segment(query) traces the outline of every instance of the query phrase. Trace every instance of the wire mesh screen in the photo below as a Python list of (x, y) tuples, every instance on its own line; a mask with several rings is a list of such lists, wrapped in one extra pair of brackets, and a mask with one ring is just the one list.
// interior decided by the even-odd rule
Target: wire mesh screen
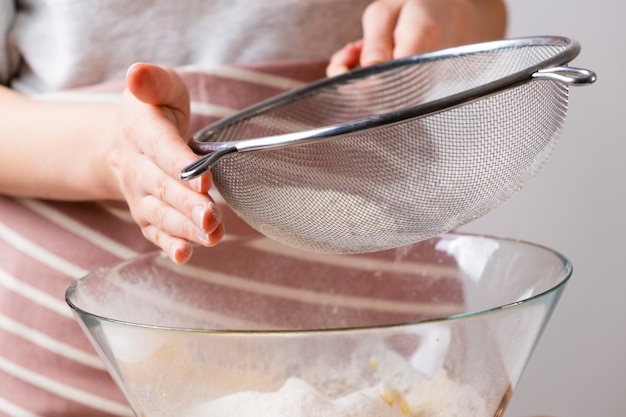
[[(533, 177), (550, 156), (565, 121), (568, 97), (568, 85), (556, 81), (540, 80), (517, 84), (435, 113), (360, 131), (312, 144), (263, 151), (241, 152), (218, 162), (212, 170), (215, 184), (226, 201), (244, 220), (265, 235), (292, 246), (319, 252), (346, 253), (367, 252), (402, 246), (451, 230), (488, 212), (513, 195)], [(451, 55), (371, 72), (301, 94), (252, 116), (223, 125), (212, 134), (211, 141), (231, 141), (301, 131), (390, 113), (430, 103), (479, 87), (540, 64), (559, 53), (566, 45), (525, 45), (457, 56)]]
[(563, 45), (543, 45), (539, 46), (523, 46), (479, 53), (459, 57), (451, 56), (413, 64), (405, 62), (397, 67), (391, 67), (355, 78), (347, 78), (339, 83), (331, 84), (324, 88), (316, 89), (297, 96), (293, 96), (281, 106), (273, 107), (248, 119), (239, 120), (216, 131), (211, 140), (217, 142), (230, 141), (302, 131), (383, 114), (446, 98), (489, 83), (536, 65), (557, 54), (563, 49)]

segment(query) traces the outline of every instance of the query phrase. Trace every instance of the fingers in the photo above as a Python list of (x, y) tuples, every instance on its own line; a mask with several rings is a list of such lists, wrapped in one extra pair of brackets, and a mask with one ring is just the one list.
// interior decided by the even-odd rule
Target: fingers
[(153, 196), (145, 196), (138, 206), (146, 223), (142, 228), (145, 237), (165, 250), (172, 260), (179, 263), (188, 260), (180, 255), (190, 253), (187, 243), (194, 242), (210, 248), (220, 242), (224, 234), (224, 229), (219, 219), (219, 213), (215, 208), (215, 203), (193, 207), (190, 218)]
[(440, 49), (450, 46), (452, 42), (444, 28), (457, 23), (452, 19), (453, 11), (449, 8), (445, 11), (451, 15), (444, 17), (440, 14), (439, 6), (432, 5), (427, 8), (426, 4), (435, 4), (431, 1), (424, 1), (422, 2), (409, 2), (405, 3), (394, 30), (394, 41), (393, 58), (396, 59)]
[[(189, 94), (186, 86), (178, 74), (171, 69), (143, 63), (136, 63), (130, 67), (127, 73), (127, 84), (129, 92), (137, 99), (143, 103), (153, 106), (153, 118), (159, 119), (164, 116), (171, 122), (170, 124), (156, 123), (152, 120), (141, 126), (142, 132), (130, 133), (154, 138), (153, 140), (141, 142), (139, 148), (165, 172), (177, 177), (179, 172), (186, 166), (198, 158), (181, 137), (187, 130), (190, 111), (190, 103)], [(187, 184), (199, 192), (204, 192), (210, 188), (210, 174), (196, 181)], [(132, 126), (138, 130), (140, 121), (136, 121)]]
[(181, 170), (197, 158), (181, 135), (187, 130), (189, 119), (189, 94), (186, 86), (178, 74), (170, 69), (149, 64), (139, 63), (130, 67), (127, 73), (127, 91), (124, 95), (119, 114), (121, 127), (113, 159), (114, 171), (119, 181), (119, 187), (130, 208), (131, 214), (146, 238), (162, 248), (174, 262), (183, 263), (192, 255), (192, 242), (212, 247), (221, 240), (224, 233), (219, 210), (208, 194), (212, 181), (210, 172), (189, 182), (183, 182), (178, 176)]
[[(364, 66), (463, 44), (495, 39), (504, 35), (507, 21), (506, 6), (502, 0), (375, 0), (366, 8), (362, 17), (363, 35), (362, 43), (350, 44), (333, 55), (327, 68), (327, 76), (337, 75), (359, 65)], [(356, 54), (360, 55), (357, 63), (355, 58)]]
[(366, 66), (392, 59), (396, 59), (434, 50), (447, 46), (445, 27), (453, 26), (457, 22), (445, 20), (449, 18), (442, 13), (452, 14), (450, 2), (444, 2), (440, 0), (379, 0), (369, 5), (363, 16), (363, 27), (364, 39), (361, 65)]
[(144, 103), (169, 109), (175, 120), (171, 120), (178, 128), (179, 134), (184, 134), (187, 130), (190, 111), (190, 102), (188, 90), (179, 75), (172, 69), (144, 63), (135, 63), (128, 69), (126, 77), (127, 86), (130, 92), (139, 100)]
[(392, 59), (396, 59), (442, 48), (447, 46), (446, 34), (441, 23), (442, 16), (438, 13), (442, 7), (447, 7), (448, 4), (442, 6), (439, 0), (377, 0), (370, 4), (363, 14), (363, 40), (349, 44), (337, 52), (331, 57), (327, 70), (327, 76), (333, 76), (345, 72), (359, 65), (364, 66), (372, 65)]
[(367, 7), (362, 17), (363, 33), (363, 45), (360, 60), (360, 64), (364, 66), (376, 64), (393, 58), (394, 39), (393, 35), (396, 24), (398, 20), (401, 8), (399, 1), (381, 1), (380, 0), (372, 3)]
[[(146, 160), (142, 172), (150, 180), (144, 181), (138, 178), (138, 185), (142, 188), (134, 191), (145, 196), (150, 201), (155, 200), (150, 206), (144, 206), (144, 216), (150, 223), (159, 225), (165, 231), (191, 240), (195, 240), (196, 233), (192, 233), (187, 227), (194, 223), (196, 228), (204, 234), (213, 232), (221, 222), (221, 214), (217, 206), (208, 195), (191, 191), (177, 180), (159, 171), (150, 161)], [(171, 209), (173, 213), (177, 213), (181, 216), (165, 216), (171, 212), (165, 209)], [(179, 227), (183, 218), (189, 223)]]
[(142, 230), (144, 237), (156, 245), (162, 248), (164, 251), (172, 261), (178, 264), (184, 264), (190, 259), (193, 253), (193, 246), (189, 241), (169, 235), (153, 225), (149, 225), (141, 229)]
[(327, 77), (331, 77), (344, 73), (358, 66), (359, 65), (363, 41), (358, 41), (356, 42), (350, 43), (340, 50), (334, 53), (330, 60), (326, 70)]
[[(149, 240), (162, 248), (171, 260), (178, 264), (183, 264), (189, 260), (193, 253), (193, 245), (187, 240), (169, 235), (154, 225), (149, 225), (142, 229), (144, 236)], [(213, 246), (222, 239), (224, 232), (223, 228), (220, 224), (219, 228), (210, 236), (215, 242), (204, 246)]]
[(191, 241), (207, 247), (215, 246), (221, 241), (224, 235), (224, 228), (219, 220), (220, 216), (213, 203), (205, 206), (197, 206), (192, 210), (191, 219), (161, 201), (153, 196), (145, 196), (139, 206), (144, 224), (141, 228), (143, 235), (150, 241), (164, 250), (173, 261), (179, 264), (185, 263), (192, 254)]
[(125, 181), (131, 187), (126, 194), (131, 196), (131, 212), (147, 238), (158, 246), (162, 247), (175, 262), (180, 262), (180, 257), (178, 247), (182, 244), (180, 240), (193, 242), (206, 246), (214, 246), (220, 241), (224, 233), (221, 223), (221, 214), (217, 206), (206, 192), (197, 192), (190, 190), (186, 184), (162, 171), (150, 158), (145, 156), (135, 159), (133, 169), (133, 178), (129, 178)]

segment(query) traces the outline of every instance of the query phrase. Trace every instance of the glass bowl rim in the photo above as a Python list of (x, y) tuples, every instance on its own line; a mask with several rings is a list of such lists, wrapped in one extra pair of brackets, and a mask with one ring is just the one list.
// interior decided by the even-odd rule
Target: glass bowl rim
[(141, 323), (107, 317), (87, 311), (71, 301), (72, 295), (80, 283), (100, 271), (142, 259), (161, 257), (167, 257), (161, 250), (150, 251), (112, 264), (106, 265), (91, 271), (70, 284), (65, 293), (65, 301), (76, 314), (92, 318), (98, 321), (122, 325), (128, 327), (192, 333), (201, 333), (215, 335), (291, 335), (344, 333), (353, 332), (367, 332), (376, 330), (408, 328), (412, 326), (468, 319), (480, 316), (490, 315), (503, 310), (517, 308), (543, 298), (562, 289), (572, 276), (573, 270), (572, 262), (560, 252), (547, 246), (526, 240), (499, 236), (498, 235), (462, 232), (447, 232), (431, 238), (433, 239), (456, 236), (461, 237), (484, 238), (513, 243), (536, 248), (553, 255), (560, 261), (563, 269), (559, 282), (543, 291), (529, 297), (496, 306), (433, 318), (394, 323), (362, 326), (353, 326), (322, 328), (290, 329), (211, 329), (191, 327), (164, 326)]

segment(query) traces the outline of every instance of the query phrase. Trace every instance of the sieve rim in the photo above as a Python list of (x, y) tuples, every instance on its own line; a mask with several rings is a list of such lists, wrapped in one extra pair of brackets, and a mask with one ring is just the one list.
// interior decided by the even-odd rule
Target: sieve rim
[[(560, 36), (530, 36), (525, 37), (505, 39), (459, 46), (393, 60), (370, 66), (356, 69), (340, 75), (319, 80), (270, 98), (202, 128), (193, 135), (189, 142), (190, 148), (201, 157), (182, 169), (178, 176), (183, 180), (190, 180), (212, 169), (222, 158), (234, 155), (241, 151), (258, 151), (306, 145), (344, 137), (408, 122), (447, 111), (521, 85), (536, 79), (559, 83), (577, 85), (594, 82), (595, 78), (593, 72), (585, 70), (588, 75), (570, 81), (559, 79), (558, 75), (537, 77), (541, 70), (561, 69), (578, 55), (581, 49), (580, 44), (572, 39)], [(224, 141), (214, 140), (215, 134), (234, 125), (310, 97), (326, 89), (338, 88), (351, 82), (399, 68), (442, 60), (493, 52), (507, 49), (546, 46), (561, 46), (561, 50), (535, 64), (497, 79), (457, 93), (397, 110), (329, 125), (269, 136), (241, 138), (235, 141)]]
[[(393, 60), (366, 67), (355, 69), (347, 73), (322, 79), (263, 101), (202, 128), (194, 134), (189, 143), (196, 153), (204, 154), (226, 149), (245, 143), (245, 150), (266, 149), (270, 146), (280, 143), (281, 139), (273, 141), (269, 138), (291, 137), (302, 140), (302, 144), (308, 143), (304, 139), (308, 138), (312, 141), (332, 138), (435, 114), (502, 91), (533, 80), (533, 74), (540, 70), (569, 63), (579, 54), (581, 47), (578, 41), (563, 36), (533, 36), (492, 41), (459, 46)], [(275, 135), (264, 138), (247, 138), (234, 141), (214, 142), (211, 137), (218, 131), (281, 106), (287, 105), (307, 97), (323, 89), (397, 68), (415, 64), (421, 64), (446, 59), (527, 46), (561, 46), (565, 48), (560, 52), (536, 64), (476, 87), (444, 97), (400, 110), (290, 134)]]

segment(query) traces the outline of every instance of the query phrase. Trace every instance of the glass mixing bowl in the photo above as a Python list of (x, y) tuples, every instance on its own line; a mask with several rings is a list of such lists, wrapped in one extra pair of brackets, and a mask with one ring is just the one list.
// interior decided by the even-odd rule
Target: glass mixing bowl
[(489, 417), (501, 415), (543, 330), (571, 274), (571, 263), (557, 252), (531, 243), (477, 235), (449, 234), (395, 250), (359, 255), (321, 255), (288, 248), (263, 237), (232, 239), (210, 249), (197, 248), (188, 265), (176, 266), (160, 253), (152, 253), (94, 271), (71, 286), (65, 295), (80, 323), (138, 416), (215, 417), (346, 417), (429, 416)]

